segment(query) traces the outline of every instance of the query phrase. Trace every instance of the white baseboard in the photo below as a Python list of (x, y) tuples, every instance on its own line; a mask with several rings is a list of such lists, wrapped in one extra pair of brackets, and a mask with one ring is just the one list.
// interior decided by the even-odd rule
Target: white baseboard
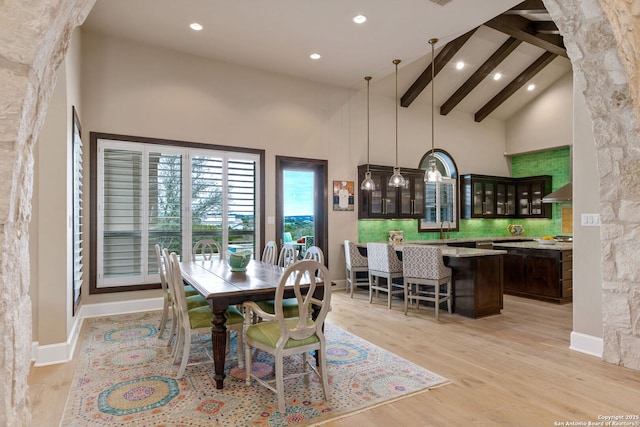
[(333, 286), (332, 285), (332, 290), (341, 289), (346, 289), (346, 279), (343, 279), (339, 280), (332, 280)]
[(576, 351), (580, 352), (601, 358), (603, 353), (603, 339), (599, 337), (596, 337), (576, 332), (572, 332), (570, 336), (570, 349)]
[(78, 316), (76, 316), (71, 332), (66, 342), (41, 346), (38, 342), (32, 342), (32, 357), (35, 366), (43, 366), (67, 362), (72, 359), (79, 336), (83, 320), (86, 318), (120, 314), (152, 310), (160, 310), (163, 306), (163, 297), (118, 302), (91, 304), (83, 304), (80, 309)]

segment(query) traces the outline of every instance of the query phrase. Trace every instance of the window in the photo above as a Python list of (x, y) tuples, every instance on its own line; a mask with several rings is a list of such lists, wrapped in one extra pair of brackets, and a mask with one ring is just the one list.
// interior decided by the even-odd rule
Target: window
[(170, 141), (154, 140), (127, 137), (115, 138), (92, 133), (92, 156), (95, 148), (95, 178), (92, 182), (96, 197), (95, 251), (95, 277), (91, 277), (91, 292), (110, 292), (155, 287), (159, 279), (154, 247), (156, 243), (190, 259), (192, 245), (199, 239), (213, 239), (219, 242), (224, 250), (250, 249), (258, 253), (261, 218), (262, 196), (259, 192), (264, 154), (262, 150), (233, 151), (230, 147), (203, 148), (203, 144), (174, 143)]
[(458, 220), (458, 190), (457, 169), (453, 160), (445, 151), (436, 149), (432, 156), (431, 151), (424, 155), (420, 163), (420, 168), (426, 171), (430, 170), (432, 164), (435, 164), (434, 176), (438, 176), (435, 180), (425, 182), (425, 214), (419, 223), (419, 232), (428, 232), (439, 231), (443, 226), (449, 230), (453, 231), (457, 231), (459, 227)]
[(82, 260), (83, 256), (83, 200), (82, 196), (83, 184), (82, 176), (83, 168), (83, 145), (81, 137), (81, 128), (76, 109), (72, 106), (72, 151), (73, 171), (72, 175), (73, 195), (73, 235), (72, 260), (73, 264), (72, 295), (72, 315), (75, 316), (80, 302), (82, 282), (83, 280), (83, 264)]

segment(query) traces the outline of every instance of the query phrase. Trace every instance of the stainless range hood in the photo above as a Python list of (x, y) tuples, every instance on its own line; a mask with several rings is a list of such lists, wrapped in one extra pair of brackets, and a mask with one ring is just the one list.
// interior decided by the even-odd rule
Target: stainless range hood
[(572, 202), (572, 182), (571, 182), (542, 198), (542, 203), (557, 203)]
[(570, 158), (569, 160), (570, 182), (542, 198), (542, 203), (561, 203), (572, 202), (572, 161), (573, 159), (572, 146), (569, 146), (569, 154)]

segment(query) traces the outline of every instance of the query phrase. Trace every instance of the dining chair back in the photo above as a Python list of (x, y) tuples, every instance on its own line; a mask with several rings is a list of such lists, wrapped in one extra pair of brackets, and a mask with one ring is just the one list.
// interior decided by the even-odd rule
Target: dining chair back
[(368, 272), (369, 270), (367, 257), (361, 254), (356, 244), (346, 239), (344, 242), (347, 289), (346, 290), (350, 293), (350, 297), (353, 298), (354, 289), (360, 284), (368, 286), (369, 282)]
[(298, 253), (296, 248), (293, 244), (289, 243), (284, 243), (280, 252), (278, 259), (278, 265), (282, 267), (287, 267), (293, 263), (297, 262)]
[(193, 247), (192, 252), (192, 261), (203, 260), (211, 260), (217, 253), (220, 260), (225, 259), (225, 255), (222, 251), (220, 244), (216, 241), (212, 239), (203, 239), (196, 242)]
[[(246, 384), (250, 385), (252, 379), (276, 393), (279, 411), (284, 413), (286, 408), (284, 393), (284, 380), (283, 357), (303, 353), (306, 366), (308, 352), (316, 350), (316, 354), (319, 370), (311, 363), (307, 363), (321, 380), (325, 400), (329, 399), (328, 376), (326, 361), (326, 345), (323, 324), (330, 308), (331, 290), (331, 281), (328, 269), (322, 264), (313, 260), (301, 260), (285, 269), (276, 290), (274, 314), (263, 312), (255, 302), (245, 302), (245, 362)], [(272, 386), (273, 381), (266, 381), (253, 374), (251, 368), (251, 347), (253, 347), (273, 355), (275, 360), (275, 387)], [(282, 307), (285, 287), (293, 287), (300, 316), (295, 318), (287, 318)], [(252, 324), (250, 313), (254, 313), (263, 319), (262, 323)], [(315, 308), (318, 314), (316, 318), (312, 320), (311, 311)], [(321, 285), (323, 289), (322, 297), (315, 296)], [(295, 376), (306, 374), (301, 372)]]
[[(211, 335), (211, 320), (213, 315), (209, 305), (188, 309), (186, 296), (182, 290), (182, 276), (179, 261), (174, 251), (170, 255), (165, 248), (163, 254), (167, 266), (169, 287), (172, 289), (177, 309), (178, 337), (174, 351), (174, 363), (177, 363), (182, 350), (182, 358), (177, 375), (178, 379), (182, 378), (189, 363), (189, 356), (192, 345), (192, 336), (203, 334)], [(227, 320), (225, 324), (228, 330), (235, 330), (237, 334), (238, 350), (238, 365), (243, 366), (242, 348), (244, 315), (235, 307), (230, 306), (225, 314)]]
[[(163, 310), (157, 336), (162, 337), (170, 314), (172, 319), (176, 319), (176, 308), (172, 297), (172, 293), (168, 286), (167, 271), (167, 266), (164, 261), (161, 248), (159, 244), (155, 244), (156, 257), (163, 296)], [(184, 286), (184, 291), (187, 298), (191, 300), (193, 304), (199, 293), (190, 285)], [(176, 321), (172, 320), (171, 324), (171, 328), (166, 346), (170, 346), (173, 337), (176, 331)], [(203, 305), (199, 301), (198, 304)]]
[(394, 248), (386, 243), (377, 243), (369, 242), (367, 245), (367, 253), (369, 272), (369, 303), (372, 303), (374, 290), (377, 298), (380, 291), (387, 294), (387, 304), (389, 309), (391, 308), (393, 295), (405, 295), (405, 286), (400, 279), (403, 277), (403, 264), (398, 257)]
[(277, 246), (275, 241), (268, 241), (265, 245), (262, 255), (261, 261), (271, 264), (277, 264), (278, 258)]
[(406, 285), (404, 311), (406, 316), (410, 302), (415, 302), (418, 309), (421, 301), (434, 303), (435, 317), (439, 321), (439, 307), (441, 303), (447, 302), (447, 309), (451, 314), (451, 292), (452, 270), (444, 265), (441, 249), (436, 246), (423, 245), (419, 246), (404, 246), (403, 251), (403, 267), (404, 281)]
[(314, 260), (322, 264), (324, 264), (324, 255), (322, 249), (317, 246), (311, 246), (306, 250), (304, 258), (306, 260)]

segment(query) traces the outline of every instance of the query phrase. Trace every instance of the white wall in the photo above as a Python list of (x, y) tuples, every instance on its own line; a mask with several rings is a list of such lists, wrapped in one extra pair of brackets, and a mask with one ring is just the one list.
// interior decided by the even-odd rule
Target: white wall
[(591, 348), (591, 352), (601, 355), (602, 341), (593, 339), (603, 337), (602, 307), (602, 288), (600, 227), (581, 226), (581, 213), (600, 213), (599, 176), (597, 172), (597, 163), (596, 150), (591, 121), (584, 97), (576, 86), (574, 92), (574, 110), (573, 127), (574, 131), (573, 156), (573, 229), (574, 233), (573, 266), (574, 333), (572, 335), (572, 347)]
[[(357, 165), (366, 163), (365, 84), (353, 91), (187, 55), (86, 32), (83, 37), (82, 64), (83, 125), (85, 132), (91, 131), (266, 149), (266, 217), (275, 215), (275, 155), (282, 155), (329, 160), (329, 180), (357, 180)], [(460, 169), (480, 173), (505, 174), (508, 169), (502, 155), (504, 148), (504, 124), (493, 119), (478, 125), (470, 115), (452, 114), (438, 121), (436, 129), (441, 138), (436, 145), (452, 153)], [(408, 109), (399, 108), (399, 165), (414, 168), (430, 145), (430, 106), (423, 96)], [(376, 83), (371, 83), (371, 163), (389, 165), (395, 164), (395, 106), (394, 99), (376, 91)], [(332, 278), (339, 280), (344, 278), (344, 262), (340, 244), (346, 238), (357, 239), (357, 212), (337, 212), (329, 211), (329, 259)], [(87, 289), (83, 289), (85, 303), (137, 298), (150, 292), (87, 296)], [(275, 239), (275, 226), (266, 225), (266, 239)]]
[(509, 119), (506, 124), (506, 152), (510, 155), (573, 145), (573, 123), (572, 119), (573, 103), (573, 93), (572, 72), (568, 72), (551, 86)]
[(572, 348), (597, 355), (601, 355), (602, 319), (602, 290), (599, 227), (582, 227), (580, 222), (582, 213), (599, 213), (599, 181), (597, 172), (596, 151), (591, 122), (583, 96), (574, 86), (571, 71), (506, 122), (507, 150), (510, 154), (514, 154), (566, 146), (572, 146), (573, 204), (573, 309), (574, 314), (571, 341)]

